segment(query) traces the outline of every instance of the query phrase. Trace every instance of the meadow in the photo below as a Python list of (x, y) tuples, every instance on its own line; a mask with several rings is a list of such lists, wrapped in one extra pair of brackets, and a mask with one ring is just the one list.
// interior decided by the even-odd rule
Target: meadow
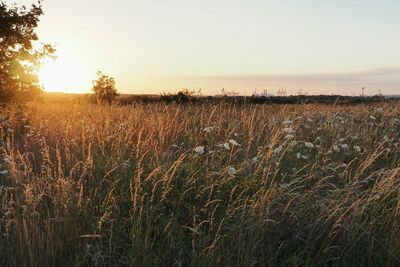
[(346, 106), (315, 104), (291, 105), (271, 105), (199, 104), (195, 105), (135, 104), (128, 106), (104, 106), (88, 104), (43, 102), (29, 105), (23, 109), (14, 106), (0, 111), (0, 266), (329, 266), (400, 266), (400, 102)]

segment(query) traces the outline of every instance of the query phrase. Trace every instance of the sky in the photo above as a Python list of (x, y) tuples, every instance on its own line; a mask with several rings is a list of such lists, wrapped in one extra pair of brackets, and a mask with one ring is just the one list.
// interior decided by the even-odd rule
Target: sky
[[(397, 31), (400, 24), (400, 0), (332, 0), (328, 1), (314, 0), (167, 0), (84, 0), (45, 0), (43, 6), (45, 14), (42, 18), (37, 32), (41, 41), (53, 43), (58, 51), (58, 59), (43, 66), (40, 76), (47, 91), (86, 92), (90, 90), (92, 80), (96, 78), (96, 72), (100, 70), (115, 78), (120, 93), (150, 93), (173, 92), (183, 88), (196, 90), (201, 89), (203, 94), (219, 94), (222, 88), (242, 94), (266, 91), (274, 94), (280, 88), (286, 88), (288, 94), (296, 94), (300, 89), (310, 94), (336, 94), (359, 95), (363, 86), (366, 94), (376, 94), (380, 91), (385, 94), (400, 94), (400, 36)], [(30, 4), (30, 0), (17, 0), (17, 4)]]

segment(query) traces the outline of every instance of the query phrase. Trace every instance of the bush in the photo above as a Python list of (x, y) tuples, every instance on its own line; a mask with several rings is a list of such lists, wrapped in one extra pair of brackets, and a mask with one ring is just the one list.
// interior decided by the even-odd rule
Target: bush
[(116, 90), (115, 82), (114, 78), (108, 76), (99, 71), (97, 80), (93, 80), (93, 86), (92, 90), (94, 91), (96, 104), (97, 103), (101, 103), (102, 104), (106, 103), (111, 104), (115, 99), (118, 95), (117, 88)]
[(194, 96), (194, 91), (191, 91), (187, 89), (184, 89), (175, 94), (167, 93), (165, 93), (160, 96), (160, 100), (163, 102), (168, 103), (180, 103), (178, 104), (193, 102), (197, 99)]

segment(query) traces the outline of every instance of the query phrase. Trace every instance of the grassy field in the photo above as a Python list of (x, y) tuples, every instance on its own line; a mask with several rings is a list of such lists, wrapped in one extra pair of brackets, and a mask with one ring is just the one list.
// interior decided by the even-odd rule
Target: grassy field
[(59, 103), (30, 105), (22, 111), (15, 107), (0, 111), (0, 266), (9, 266), (285, 266), (319, 266), (330, 265), (363, 266), (400, 266), (400, 102), (358, 106), (310, 105), (252, 105), (236, 106), (232, 104), (183, 106), (156, 104), (139, 104), (125, 107)]

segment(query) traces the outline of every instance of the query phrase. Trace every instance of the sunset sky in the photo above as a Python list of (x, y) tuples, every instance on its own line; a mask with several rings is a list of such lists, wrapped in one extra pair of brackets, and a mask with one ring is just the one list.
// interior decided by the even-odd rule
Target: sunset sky
[[(202, 89), (204, 94), (217, 94), (222, 87), (244, 94), (249, 94), (267, 89), (274, 94), (280, 86), (287, 88), (288, 93), (295, 94), (301, 89), (310, 93), (359, 95), (364, 85), (368, 94), (376, 94), (380, 88), (384, 94), (400, 93), (400, 37), (398, 30), (400, 23), (400, 1), (390, 0), (333, 0), (329, 1), (313, 0), (240, 0), (204, 0), (200, 1), (182, 0), (113, 0), (46, 0), (43, 4), (45, 14), (42, 18), (38, 31), (41, 40), (55, 44), (59, 55), (58, 60), (45, 66), (41, 72), (42, 81), (48, 91), (88, 92), (98, 69), (116, 78), (118, 89), (123, 93), (157, 93), (177, 90), (181, 88)], [(28, 4), (34, 1), (17, 1), (18, 4)]]

